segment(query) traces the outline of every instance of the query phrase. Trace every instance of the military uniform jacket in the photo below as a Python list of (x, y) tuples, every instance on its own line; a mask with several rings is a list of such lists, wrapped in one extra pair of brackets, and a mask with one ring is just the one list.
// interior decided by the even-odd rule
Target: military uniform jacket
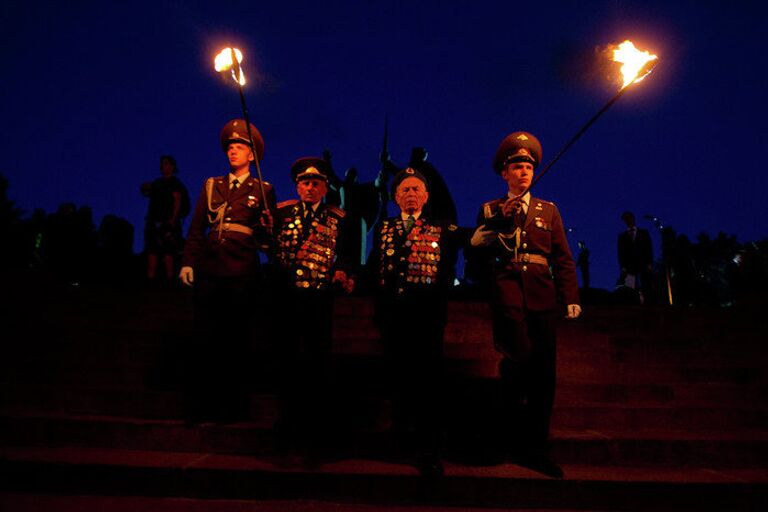
[[(579, 303), (577, 278), (575, 264), (571, 254), (559, 212), (554, 203), (531, 197), (524, 224), (521, 229), (517, 260), (513, 250), (516, 243), (514, 238), (497, 237), (491, 246), (473, 249), (491, 267), (495, 306), (518, 311), (524, 308), (534, 311), (555, 310), (559, 301), (566, 305)], [(487, 223), (489, 219), (502, 217), (501, 206), (507, 196), (484, 204), (478, 214), (478, 225)], [(532, 262), (528, 255), (537, 255), (546, 259), (547, 264)]]
[(336, 270), (349, 271), (351, 251), (349, 246), (350, 234), (345, 212), (339, 208), (321, 203), (311, 217), (307, 216), (308, 207), (298, 199), (281, 202), (278, 208), (275, 226), (275, 259), (279, 269), (279, 278), (282, 284), (292, 289), (302, 289), (322, 291), (331, 289), (333, 274)]
[(406, 231), (405, 222), (398, 216), (383, 221), (376, 227), (372, 250), (368, 262), (368, 272), (377, 296), (376, 322), (380, 324), (389, 321), (388, 316), (391, 311), (405, 303), (412, 304), (424, 321), (436, 321), (444, 324), (447, 296), (455, 277), (455, 267), (458, 249), (467, 243), (468, 237), (466, 231), (452, 224), (433, 222), (423, 216), (416, 220), (410, 232)]
[[(182, 265), (192, 267), (203, 276), (240, 276), (253, 275), (259, 268), (258, 249), (268, 244), (271, 233), (261, 225), (262, 205), (262, 197), (258, 180), (250, 176), (234, 191), (229, 190), (228, 175), (209, 178), (203, 187), (194, 210), (182, 258)], [(267, 207), (274, 215), (276, 210), (274, 189), (269, 183), (263, 183), (267, 199)]]

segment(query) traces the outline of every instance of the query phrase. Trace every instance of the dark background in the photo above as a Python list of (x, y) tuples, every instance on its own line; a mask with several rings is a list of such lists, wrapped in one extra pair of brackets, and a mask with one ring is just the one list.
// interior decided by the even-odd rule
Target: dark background
[(724, 231), (745, 242), (768, 235), (764, 149), (768, 141), (765, 55), (768, 24), (758, 2), (683, 1), (431, 2), (282, 1), (160, 2), (4, 2), (0, 10), (0, 52), (3, 68), (0, 84), (0, 172), (10, 180), (9, 195), (28, 215), (35, 206), (52, 212), (64, 200), (93, 206), (96, 223), (107, 212), (125, 217), (137, 227), (135, 250), (142, 250), (141, 230), (146, 204), (137, 187), (158, 175), (159, 154), (170, 153), (178, 159), (182, 179), (195, 197), (205, 177), (228, 170), (217, 139), (224, 122), (241, 115), (236, 89), (213, 71), (212, 58), (223, 46), (236, 45), (246, 52), (247, 97), (252, 119), (267, 140), (263, 173), (275, 185), (280, 200), (296, 195), (288, 173), (293, 159), (331, 149), (337, 172), (356, 165), (363, 180), (372, 180), (378, 171), (385, 113), (390, 119), (390, 151), (396, 163), (406, 164), (413, 146), (425, 146), (453, 192), (462, 224), (472, 224), (480, 203), (504, 193), (505, 187), (489, 167), (496, 147), (505, 134), (520, 129), (531, 131), (543, 141), (545, 162), (618, 90), (618, 76), (610, 77), (595, 48), (628, 39), (661, 57), (656, 73), (629, 91), (577, 144), (539, 185), (535, 195), (556, 201), (571, 232), (572, 249), (582, 239), (591, 247), (593, 286), (612, 287), (618, 273), (615, 248), (622, 210), (634, 210), (642, 227), (654, 229), (642, 216), (651, 213), (688, 236)]

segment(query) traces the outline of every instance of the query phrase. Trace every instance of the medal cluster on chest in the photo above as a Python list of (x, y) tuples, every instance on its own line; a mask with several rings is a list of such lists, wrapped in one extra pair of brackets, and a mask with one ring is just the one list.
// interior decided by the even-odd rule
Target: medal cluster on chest
[(313, 219), (309, 223), (298, 213), (285, 220), (278, 237), (278, 258), (282, 266), (292, 271), (292, 280), (297, 288), (325, 289), (330, 283), (331, 277), (331, 269), (335, 256), (336, 241), (338, 236), (338, 219), (329, 215), (322, 215)]
[(403, 282), (413, 284), (430, 285), (436, 282), (441, 255), (440, 240), (441, 228), (428, 225), (420, 219), (415, 222), (411, 232), (407, 234), (403, 222), (387, 222), (383, 224), (381, 234), (381, 274), (380, 285), (385, 286), (388, 280), (395, 278), (398, 283), (397, 288), (398, 292), (403, 293)]

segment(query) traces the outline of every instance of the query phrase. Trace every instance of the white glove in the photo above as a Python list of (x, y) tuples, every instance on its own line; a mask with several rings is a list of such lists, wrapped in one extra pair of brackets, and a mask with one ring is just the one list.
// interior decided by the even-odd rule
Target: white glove
[(485, 229), (485, 225), (480, 225), (475, 231), (471, 239), (471, 244), (473, 247), (486, 246), (491, 244), (497, 238), (497, 234), (494, 230)]
[(579, 317), (581, 315), (582, 309), (579, 304), (569, 304), (567, 307), (567, 313), (566, 318), (569, 319), (575, 319)]
[(183, 266), (180, 271), (179, 277), (183, 284), (187, 286), (192, 286), (194, 282), (194, 272), (192, 267), (188, 266)]

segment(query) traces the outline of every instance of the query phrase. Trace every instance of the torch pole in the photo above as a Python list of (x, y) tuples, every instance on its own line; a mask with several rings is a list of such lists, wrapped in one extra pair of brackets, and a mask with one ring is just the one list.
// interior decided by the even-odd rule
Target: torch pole
[(257, 154), (256, 147), (253, 140), (247, 106), (243, 89), (241, 82), (242, 70), (236, 57), (234, 49), (231, 50), (231, 55), (234, 68), (236, 81), (238, 85), (239, 96), (240, 98), (243, 116), (246, 126), (248, 136), (254, 157), (254, 161), (258, 177), (263, 208), (268, 211), (268, 205), (264, 186), (259, 161), (259, 155)]
[(539, 172), (537, 176), (530, 185), (529, 190), (539, 181), (570, 148), (607, 110), (626, 92), (627, 87), (623, 88), (612, 98), (573, 136), (547, 164), (542, 171)]
[[(514, 199), (521, 198), (534, 187), (536, 184), (571, 147), (607, 110), (622, 97), (633, 82), (623, 88), (613, 97), (590, 119), (575, 134), (560, 150), (537, 175), (528, 188)], [(653, 61), (653, 65), (649, 67), (643, 76), (651, 73), (658, 63), (658, 61)]]

